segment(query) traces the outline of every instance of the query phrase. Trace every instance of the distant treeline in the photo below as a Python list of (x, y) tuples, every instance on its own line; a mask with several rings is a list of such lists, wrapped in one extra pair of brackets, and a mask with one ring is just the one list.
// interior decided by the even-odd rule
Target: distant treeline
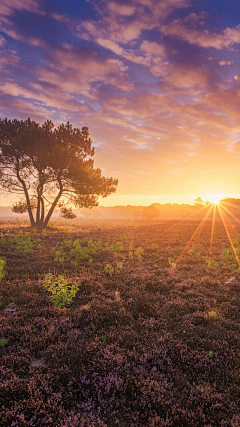
[[(105, 207), (101, 206), (90, 209), (72, 210), (74, 211), (79, 219), (125, 219), (133, 221), (140, 220), (156, 220), (167, 219), (182, 219), (189, 216), (189, 219), (202, 219), (205, 215), (210, 206), (211, 205), (197, 204), (193, 205), (187, 204), (168, 203), (164, 204), (154, 203), (149, 206), (133, 206), (131, 205), (123, 206)], [(235, 216), (240, 219), (240, 199), (225, 198), (222, 202), (226, 209), (228, 210)], [(27, 214), (22, 215), (12, 212), (11, 207), (0, 207), (0, 218), (27, 218)], [(60, 215), (60, 211), (56, 211), (52, 217), (57, 219)], [(226, 210), (222, 211), (227, 215)]]

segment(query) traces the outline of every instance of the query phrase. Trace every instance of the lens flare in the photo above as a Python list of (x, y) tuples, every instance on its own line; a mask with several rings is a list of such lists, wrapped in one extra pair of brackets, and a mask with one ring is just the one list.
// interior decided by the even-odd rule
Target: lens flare
[(209, 201), (212, 203), (216, 205), (218, 205), (221, 200), (225, 198), (226, 197), (222, 194), (210, 194), (207, 196)]

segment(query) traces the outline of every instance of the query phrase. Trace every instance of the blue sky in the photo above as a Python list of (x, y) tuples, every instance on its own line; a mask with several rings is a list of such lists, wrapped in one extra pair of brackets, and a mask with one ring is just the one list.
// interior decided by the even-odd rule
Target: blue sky
[[(0, 99), (0, 117), (24, 119), (29, 117), (41, 124), (49, 118), (57, 125), (68, 120), (76, 127), (87, 126), (96, 149), (95, 164), (102, 169), (104, 175), (119, 178), (118, 192), (103, 201), (103, 205), (130, 204), (150, 204), (154, 202), (191, 202), (195, 197), (218, 192), (224, 195), (235, 196), (240, 193), (240, 97), (240, 58), (239, 54), (240, 36), (240, 6), (238, 0), (225, 1), (221, 0), (153, 0), (108, 1), (64, 0), (42, 1), (38, 0), (0, 0), (0, 70), (1, 76)], [(1, 204), (8, 204), (8, 199), (1, 199)]]

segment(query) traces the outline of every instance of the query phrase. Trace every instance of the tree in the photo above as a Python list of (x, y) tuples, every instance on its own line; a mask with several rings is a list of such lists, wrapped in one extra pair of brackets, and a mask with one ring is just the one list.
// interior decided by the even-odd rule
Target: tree
[(203, 206), (205, 203), (202, 198), (203, 197), (197, 197), (194, 201), (194, 206)]
[(143, 210), (142, 215), (143, 216), (147, 218), (148, 220), (152, 220), (160, 215), (160, 213), (158, 209), (153, 205), (151, 205), (147, 207)]
[[(98, 196), (106, 197), (115, 191), (119, 180), (112, 178), (106, 178), (101, 175), (101, 170), (93, 167), (93, 159), (94, 151), (87, 127), (81, 129), (75, 128), (68, 122), (66, 125), (62, 124), (56, 128), (50, 120), (41, 125), (29, 119), (25, 121), (11, 120), (0, 120), (0, 190), (21, 195), (20, 201), (13, 206), (12, 210), (17, 213), (28, 212), (32, 227), (46, 227), (56, 207), (67, 204), (77, 208), (98, 206)], [(33, 210), (37, 211), (34, 216)]]

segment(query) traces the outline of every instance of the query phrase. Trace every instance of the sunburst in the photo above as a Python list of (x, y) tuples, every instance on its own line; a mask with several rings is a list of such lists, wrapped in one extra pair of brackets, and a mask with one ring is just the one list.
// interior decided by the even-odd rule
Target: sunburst
[[(194, 240), (200, 236), (202, 230), (205, 226), (208, 220), (212, 221), (209, 252), (208, 259), (209, 264), (212, 260), (212, 253), (214, 236), (214, 232), (216, 220), (217, 212), (221, 220), (234, 255), (234, 256), (240, 269), (240, 260), (228, 228), (227, 221), (227, 217), (231, 217), (240, 224), (240, 220), (230, 211), (230, 207), (240, 208), (223, 200), (226, 197), (222, 194), (208, 194), (207, 196), (209, 203), (207, 203), (199, 209), (167, 229), (164, 231), (166, 232), (175, 227), (184, 221), (195, 215), (199, 214), (200, 211), (202, 211), (203, 217), (200, 221), (192, 235), (181, 252), (179, 256), (176, 261), (177, 266), (186, 252), (191, 246)], [(226, 206), (225, 205), (229, 206), (229, 210)], [(211, 216), (211, 219), (208, 217)]]
[(211, 194), (207, 195), (209, 202), (210, 202), (215, 205), (218, 205), (221, 200), (225, 198), (225, 195), (221, 194), (220, 194), (214, 193), (216, 194)]

